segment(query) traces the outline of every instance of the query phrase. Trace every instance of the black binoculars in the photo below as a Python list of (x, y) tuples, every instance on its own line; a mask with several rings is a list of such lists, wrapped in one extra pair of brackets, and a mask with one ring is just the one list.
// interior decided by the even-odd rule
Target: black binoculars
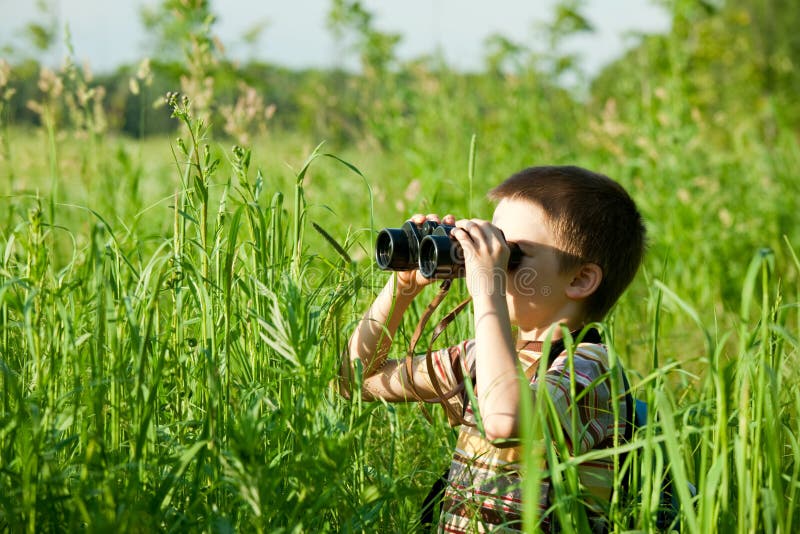
[[(426, 279), (448, 279), (464, 277), (465, 271), (464, 253), (461, 245), (449, 235), (454, 226), (440, 224), (429, 220), (419, 225), (410, 220), (405, 222), (401, 228), (385, 228), (379, 232), (376, 242), (376, 262), (381, 269), (395, 271), (409, 271), (418, 269)], [(511, 252), (508, 265), (509, 270), (519, 265), (522, 255), (521, 251), (516, 243), (508, 243)]]

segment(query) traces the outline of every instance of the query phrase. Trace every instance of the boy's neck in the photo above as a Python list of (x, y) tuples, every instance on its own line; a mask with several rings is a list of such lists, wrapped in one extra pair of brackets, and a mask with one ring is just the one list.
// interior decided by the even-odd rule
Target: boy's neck
[[(537, 353), (542, 353), (546, 341), (540, 339), (534, 340), (527, 340), (518, 338), (516, 342), (516, 352), (526, 351)], [(564, 340), (561, 334), (562, 330), (560, 328), (553, 332), (557, 332), (560, 334), (556, 339), (555, 335), (551, 338), (549, 344), (551, 351), (556, 350), (556, 353), (560, 353), (564, 347)], [(602, 340), (599, 333), (596, 328), (592, 328), (587, 331), (582, 339), (582, 342), (591, 343), (600, 343)], [(569, 330), (573, 339), (577, 338), (584, 327), (574, 328)]]
[(537, 328), (525, 331), (520, 329), (517, 334), (517, 344), (531, 342), (537, 342), (542, 343), (548, 338), (552, 341), (557, 341), (563, 337), (563, 327), (567, 327), (568, 331), (573, 332), (580, 331), (586, 323), (580, 319), (566, 320), (556, 321), (545, 327)]

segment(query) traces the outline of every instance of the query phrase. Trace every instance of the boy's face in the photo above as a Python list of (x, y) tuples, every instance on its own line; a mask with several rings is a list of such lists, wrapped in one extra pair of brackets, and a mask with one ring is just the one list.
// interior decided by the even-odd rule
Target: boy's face
[(519, 327), (520, 335), (532, 339), (542, 335), (553, 323), (562, 322), (573, 328), (579, 327), (582, 321), (583, 303), (569, 298), (566, 294), (566, 290), (573, 280), (578, 269), (559, 272), (559, 255), (565, 253), (557, 242), (543, 211), (539, 206), (525, 200), (515, 199), (503, 199), (496, 207), (492, 221), (504, 234), (507, 241), (517, 243), (522, 251), (523, 255), (520, 265), (508, 273), (506, 296), (512, 323)]

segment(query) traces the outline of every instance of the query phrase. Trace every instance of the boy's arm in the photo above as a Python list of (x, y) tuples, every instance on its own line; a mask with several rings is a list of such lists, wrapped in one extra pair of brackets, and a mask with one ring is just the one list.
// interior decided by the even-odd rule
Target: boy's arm
[[(351, 396), (356, 363), (360, 360), (362, 368), (361, 394), (363, 399), (368, 401), (380, 399), (390, 402), (404, 402), (422, 399), (434, 399), (436, 395), (428, 369), (425, 356), (414, 357), (411, 364), (411, 372), (413, 376), (413, 390), (408, 378), (405, 359), (387, 359), (394, 337), (405, 312), (420, 288), (410, 288), (401, 284), (400, 276), (390, 279), (358, 324), (355, 331), (349, 341), (347, 355), (343, 360), (339, 375), (340, 393), (347, 397)], [(441, 383), (448, 377), (433, 377)], [(398, 280), (396, 291), (394, 280)]]
[(520, 387), (517, 363), (517, 355), (511, 333), (508, 306), (503, 293), (485, 294), (473, 299), (475, 318), (476, 382), (480, 385), (477, 390), (477, 397), (487, 439), (491, 441), (517, 438), (520, 396)]
[(400, 276), (392, 276), (357, 325), (355, 330), (349, 341), (347, 354), (340, 369), (340, 388), (347, 397), (350, 393), (352, 380), (354, 375), (356, 362), (361, 361), (364, 381), (376, 374), (385, 364), (395, 334), (405, 312), (419, 290), (402, 282)]
[(505, 295), (507, 279), (506, 270), (510, 253), (504, 238), (498, 229), (486, 221), (476, 220), (464, 220), (456, 223), (460, 230), (453, 234), (464, 249), (467, 270), (466, 281), (473, 303), (475, 322), (476, 355), (475, 360), (478, 403), (487, 439), (491, 441), (516, 438), (518, 432), (518, 424), (520, 393), (517, 364), (517, 355), (512, 337), (510, 316)]
[[(393, 340), (405, 312), (415, 297), (432, 281), (425, 278), (417, 271), (409, 272), (398, 272), (389, 280), (360, 321), (349, 341), (347, 354), (342, 363), (339, 374), (340, 382), (340, 392), (346, 396), (350, 396), (356, 362), (360, 359), (363, 374), (362, 395), (365, 400), (382, 399), (391, 402), (415, 400), (404, 374), (404, 360), (386, 360)], [(422, 359), (416, 358), (412, 367), (413, 379), (419, 393), (432, 395), (433, 387)], [(427, 219), (439, 222), (438, 216), (432, 214), (427, 216), (415, 215), (410, 219), (419, 225)], [(451, 225), (455, 223), (455, 218), (448, 214), (441, 222)]]

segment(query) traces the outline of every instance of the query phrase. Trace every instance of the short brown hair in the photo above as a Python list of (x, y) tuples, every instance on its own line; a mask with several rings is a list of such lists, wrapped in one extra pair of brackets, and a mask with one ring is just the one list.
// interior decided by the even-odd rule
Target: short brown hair
[(575, 166), (540, 166), (525, 169), (513, 175), (489, 192), (491, 200), (514, 199), (527, 200), (539, 206), (545, 213), (557, 242), (564, 250), (560, 264), (561, 272), (574, 268), (583, 263), (595, 263), (602, 269), (603, 277), (599, 287), (587, 300), (587, 313), (592, 320), (602, 320), (633, 279), (641, 263), (645, 247), (645, 229), (642, 218), (633, 200), (621, 185), (606, 176)]

